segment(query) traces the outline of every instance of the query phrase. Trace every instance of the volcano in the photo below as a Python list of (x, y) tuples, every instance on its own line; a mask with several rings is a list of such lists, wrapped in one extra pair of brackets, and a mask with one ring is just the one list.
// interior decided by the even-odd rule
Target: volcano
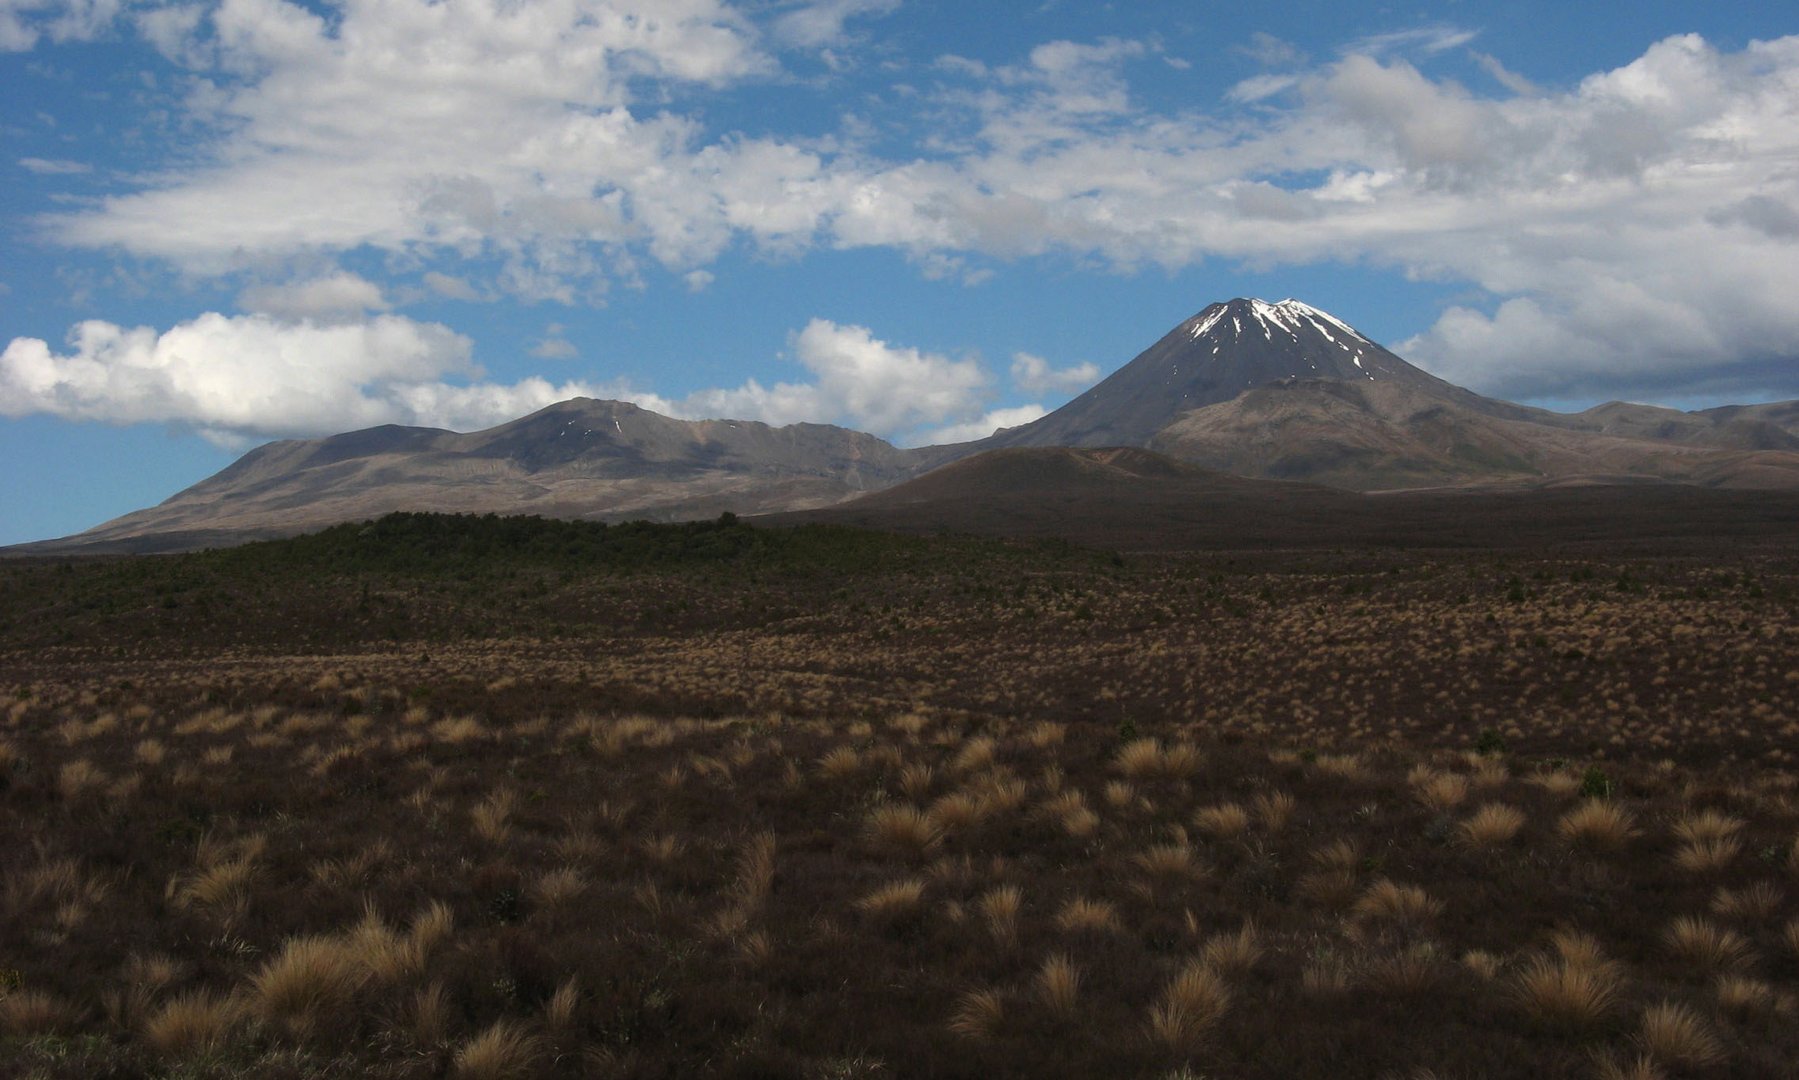
[(1211, 304), (1172, 330), (1116, 372), (1051, 414), (983, 441), (985, 446), (1150, 446), (1162, 430), (1192, 410), (1232, 400), (1256, 388), (1285, 381), (1318, 379), (1344, 382), (1389, 384), (1470, 407), (1485, 401), (1410, 364), (1334, 316), (1292, 298), (1272, 303), (1250, 297)]

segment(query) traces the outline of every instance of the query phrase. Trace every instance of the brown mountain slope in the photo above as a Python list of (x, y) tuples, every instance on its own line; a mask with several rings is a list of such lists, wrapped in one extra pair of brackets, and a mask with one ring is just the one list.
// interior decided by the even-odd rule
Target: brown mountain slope
[[(1686, 483), (1712, 487), (1799, 488), (1799, 451), (1762, 447), (1782, 440), (1767, 431), (1741, 448), (1725, 448), (1753, 422), (1780, 431), (1766, 421), (1738, 421), (1735, 428), (1706, 419), (1674, 420), (1673, 439), (1649, 434), (1647, 418), (1635, 413), (1624, 423), (1607, 424), (1600, 410), (1567, 416), (1532, 409), (1488, 410), (1395, 382), (1294, 379), (1258, 387), (1230, 400), (1188, 412), (1154, 435), (1149, 446), (1177, 458), (1237, 474), (1303, 480), (1360, 490), (1459, 485), (1531, 485), (1582, 481)], [(1654, 409), (1680, 419), (1696, 415)]]
[(679, 421), (626, 403), (574, 398), (496, 428), (468, 434), (389, 426), (321, 439), (281, 441), (253, 450), (235, 464), (155, 507), (123, 516), (74, 537), (19, 549), (103, 551), (171, 550), (289, 535), (398, 510), (522, 514), (610, 520), (704, 518), (729, 510), (744, 514), (827, 505), (905, 479), (921, 470), (919, 457), (867, 434), (824, 425), (798, 424), (778, 428), (752, 421)]

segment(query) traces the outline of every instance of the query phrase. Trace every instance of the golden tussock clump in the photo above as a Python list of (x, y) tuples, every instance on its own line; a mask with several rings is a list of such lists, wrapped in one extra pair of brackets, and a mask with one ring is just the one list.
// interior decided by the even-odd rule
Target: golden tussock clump
[(1442, 773), (1426, 768), (1421, 775), (1412, 777), (1415, 797), (1423, 807), (1437, 813), (1446, 813), (1461, 804), (1468, 796), (1469, 784), (1465, 776), (1455, 773)]
[(1134, 855), (1132, 861), (1152, 879), (1162, 881), (1197, 879), (1206, 875), (1207, 870), (1190, 845), (1181, 841), (1154, 845)]
[(1476, 849), (1488, 849), (1503, 846), (1514, 840), (1528, 820), (1523, 811), (1501, 803), (1487, 803), (1459, 824), (1459, 831), (1466, 846)]
[(827, 753), (819, 760), (819, 772), (828, 779), (840, 779), (853, 775), (862, 768), (862, 757), (854, 746), (838, 746)]
[(979, 736), (966, 742), (953, 760), (952, 767), (955, 771), (962, 773), (974, 772), (992, 765), (996, 757), (998, 744), (993, 738), (986, 736)]
[(1565, 931), (1557, 934), (1552, 942), (1556, 955), (1539, 955), (1528, 960), (1513, 976), (1512, 996), (1524, 1012), (1538, 1022), (1553, 1029), (1575, 1032), (1586, 1031), (1599, 1025), (1619, 1006), (1623, 984), (1617, 965), (1604, 958), (1596, 941), (1587, 935)]
[(1371, 883), (1356, 901), (1351, 910), (1352, 917), (1359, 923), (1383, 922), (1408, 927), (1415, 927), (1431, 920), (1441, 914), (1444, 905), (1418, 886), (1401, 884), (1382, 877)]
[(999, 991), (992, 989), (976, 989), (965, 992), (958, 998), (957, 1007), (949, 1022), (950, 1030), (962, 1036), (977, 1039), (990, 1037), (998, 1028), (1004, 1019), (1005, 1009), (1004, 997)]
[(1707, 1024), (1689, 1007), (1683, 1004), (1665, 1002), (1645, 1008), (1637, 1036), (1638, 1043), (1652, 1058), (1678, 1066), (1693, 1068), (1702, 1068), (1720, 1063), (1726, 1057), (1723, 1046)]
[(1352, 753), (1329, 755), (1319, 755), (1313, 764), (1314, 769), (1319, 775), (1336, 778), (1345, 781), (1359, 783), (1371, 779), (1371, 772), (1358, 756)]
[(909, 804), (886, 804), (878, 807), (869, 814), (866, 823), (866, 831), (869, 838), (878, 845), (914, 857), (920, 856), (936, 848), (942, 839), (942, 829), (928, 814)]
[(1498, 977), (1504, 965), (1502, 958), (1485, 950), (1471, 950), (1463, 954), (1460, 961), (1463, 967), (1483, 980), (1490, 981)]
[(1289, 793), (1277, 791), (1258, 794), (1253, 801), (1253, 809), (1262, 829), (1269, 833), (1278, 833), (1283, 831), (1291, 820), (1298, 806), (1297, 800)]
[(996, 887), (981, 896), (976, 905), (981, 913), (992, 936), (996, 942), (1008, 947), (1017, 941), (1017, 917), (1021, 908), (1022, 890), (1016, 885), (1007, 884)]
[(1206, 967), (1222, 975), (1240, 977), (1251, 971), (1265, 954), (1254, 922), (1246, 922), (1237, 932), (1212, 936), (1201, 950), (1200, 962)]
[(1721, 887), (1715, 892), (1710, 905), (1713, 913), (1721, 917), (1753, 923), (1761, 923), (1771, 920), (1781, 908), (1785, 900), (1784, 891), (1772, 880), (1754, 883), (1739, 890), (1733, 890)]
[(907, 878), (882, 885), (855, 901), (855, 908), (873, 923), (890, 925), (918, 912), (927, 886), (924, 880), (916, 878)]
[(1107, 901), (1076, 896), (1066, 901), (1055, 917), (1057, 926), (1067, 933), (1093, 933), (1110, 934), (1122, 932), (1124, 927), (1115, 905)]
[(1136, 780), (1183, 779), (1190, 776), (1202, 767), (1204, 759), (1198, 748), (1188, 743), (1177, 743), (1164, 748), (1159, 740), (1152, 738), (1138, 738), (1127, 743), (1119, 749), (1114, 759), (1114, 767), (1128, 778)]
[(249, 1007), (260, 1020), (278, 1026), (295, 1037), (307, 1037), (326, 1015), (345, 1008), (367, 977), (367, 968), (352, 945), (340, 939), (325, 936), (291, 937), (251, 980)]
[(1051, 1014), (1061, 1019), (1071, 1019), (1076, 1013), (1082, 976), (1080, 970), (1066, 954), (1055, 954), (1045, 959), (1033, 979), (1036, 996)]
[(1721, 975), (1714, 986), (1719, 1008), (1723, 1012), (1741, 1019), (1746, 1019), (1773, 1011), (1781, 1006), (1781, 1000), (1771, 985), (1761, 980), (1738, 975)]
[(74, 1030), (82, 1019), (82, 1011), (60, 996), (44, 990), (25, 989), (10, 992), (0, 997), (0, 1032), (10, 1035), (24, 1037), (65, 1034)]
[(1676, 866), (1690, 873), (1708, 873), (1722, 869), (1736, 858), (1742, 850), (1742, 841), (1739, 835), (1745, 824), (1743, 820), (1712, 809), (1707, 809), (1694, 814), (1685, 815), (1675, 824), (1674, 835), (1680, 844), (1673, 857)]
[(928, 819), (942, 832), (947, 834), (968, 828), (978, 823), (988, 814), (990, 807), (986, 799), (974, 793), (966, 791), (955, 791), (947, 794), (934, 801), (926, 812)]
[(1624, 847), (1636, 834), (1633, 819), (1629, 812), (1612, 802), (1601, 799), (1589, 799), (1564, 815), (1557, 824), (1557, 833), (1571, 846), (1593, 851), (1615, 851)]
[(1601, 1054), (1595, 1057), (1595, 1080), (1666, 1080), (1667, 1074), (1660, 1069), (1653, 1058), (1643, 1053), (1632, 1059), (1622, 1059), (1609, 1054)]
[(457, 1049), (454, 1056), (452, 1075), (461, 1080), (520, 1080), (529, 1075), (538, 1056), (537, 1042), (518, 1024), (509, 1020), (500, 1020), (464, 1042)]
[(1148, 1025), (1149, 1034), (1156, 1043), (1176, 1053), (1190, 1053), (1222, 1019), (1233, 999), (1233, 994), (1223, 977), (1196, 961), (1187, 965), (1165, 988), (1151, 1010)]
[(1248, 830), (1251, 819), (1249, 811), (1238, 803), (1225, 803), (1199, 809), (1193, 814), (1191, 821), (1195, 828), (1209, 836), (1221, 840), (1233, 839), (1242, 835)]
[(432, 982), (415, 994), (407, 1013), (413, 1041), (420, 1047), (435, 1048), (444, 1045), (448, 1039), (453, 1007), (447, 988), (438, 982)]
[(1429, 942), (1420, 941), (1409, 944), (1405, 948), (1376, 957), (1364, 965), (1363, 980), (1371, 989), (1395, 995), (1420, 995), (1435, 989), (1446, 975), (1445, 966), (1436, 946)]
[(1730, 970), (1744, 966), (1750, 959), (1749, 942), (1737, 933), (1698, 916), (1682, 916), (1675, 919), (1664, 932), (1663, 941), (1670, 952), (1707, 972)]
[(568, 1032), (576, 1026), (577, 1014), (582, 1003), (582, 996), (578, 977), (571, 975), (562, 982), (544, 1005), (542, 1011), (545, 1026), (554, 1032)]
[(922, 801), (929, 793), (934, 781), (934, 768), (926, 763), (910, 763), (902, 768), (899, 777), (899, 788), (906, 797), (916, 801)]
[(1308, 962), (1302, 971), (1301, 980), (1301, 990), (1308, 996), (1316, 998), (1332, 998), (1346, 995), (1353, 987), (1353, 972), (1350, 965), (1338, 956), (1319, 956)]
[(141, 1038), (157, 1053), (170, 1057), (204, 1056), (221, 1050), (240, 1015), (238, 1005), (229, 997), (220, 997), (204, 991), (195, 991), (180, 995), (164, 1003), (143, 1021)]

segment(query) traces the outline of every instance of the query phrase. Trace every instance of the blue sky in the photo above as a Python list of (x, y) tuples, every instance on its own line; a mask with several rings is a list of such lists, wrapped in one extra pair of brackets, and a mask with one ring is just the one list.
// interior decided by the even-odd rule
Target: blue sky
[(1432, 4), (941, 3), (918, 0), (353, 0), (295, 3), (285, 0), (0, 0), (0, 544), (66, 534), (168, 497), (260, 442), (395, 422), (478, 430), (574, 394), (626, 398), (670, 414), (843, 423), (907, 444), (977, 436), (1060, 405), (1213, 299), (1301, 297), (1442, 376), (1486, 393), (1571, 409), (1615, 398), (1689, 406), (1799, 397), (1799, 36), (1799, 6), (1640, 2), (1622, 19), (1591, 5), (1529, 2)]

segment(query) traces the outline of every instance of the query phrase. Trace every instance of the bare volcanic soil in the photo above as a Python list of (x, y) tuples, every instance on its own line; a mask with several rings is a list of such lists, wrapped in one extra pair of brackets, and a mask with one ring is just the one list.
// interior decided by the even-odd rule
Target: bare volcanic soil
[(49, 1076), (500, 1076), (1783, 1077), (1799, 1048), (1799, 558), (1789, 544), (1692, 538), (1629, 549), (1356, 547), (1115, 555), (1054, 540), (898, 536), (834, 527), (650, 526), (402, 515), (289, 541), (174, 557), (0, 562), (0, 1073)]

